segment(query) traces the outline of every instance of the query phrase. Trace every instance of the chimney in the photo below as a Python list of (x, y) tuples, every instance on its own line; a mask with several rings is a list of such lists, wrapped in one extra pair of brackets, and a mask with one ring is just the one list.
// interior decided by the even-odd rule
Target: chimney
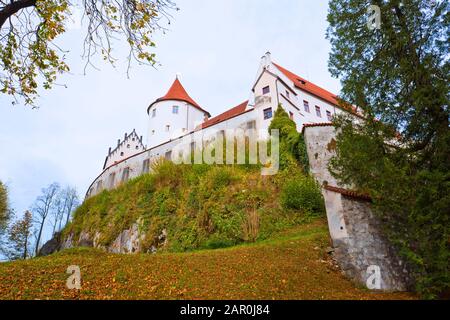
[(265, 65), (266, 67), (270, 66), (271, 62), (271, 54), (268, 50), (265, 54)]

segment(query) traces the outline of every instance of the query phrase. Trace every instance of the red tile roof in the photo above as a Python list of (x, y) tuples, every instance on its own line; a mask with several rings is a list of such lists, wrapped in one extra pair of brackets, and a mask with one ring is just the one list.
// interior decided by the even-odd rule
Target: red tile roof
[(208, 112), (199, 106), (188, 94), (177, 77), (168, 91), (163, 97), (159, 98), (152, 103), (149, 107), (147, 111), (148, 112), (152, 105), (158, 102), (170, 100), (184, 101), (192, 105), (209, 116), (210, 116), (209, 112)]
[[(338, 100), (338, 96), (316, 85), (297, 75), (275, 63), (273, 63), (288, 79), (292, 81), (297, 88), (303, 90), (320, 98), (334, 105), (342, 108)], [(344, 108), (354, 113), (358, 113), (355, 107), (349, 105)]]
[(198, 129), (203, 129), (232, 118), (246, 112), (246, 108), (248, 104), (248, 100), (230, 109), (219, 115), (209, 119), (198, 126)]
[(329, 126), (333, 126), (333, 123), (329, 122), (325, 122), (321, 123), (307, 123), (302, 126), (302, 132), (303, 132), (305, 128), (310, 127), (316, 127)]
[(327, 185), (323, 187), (327, 190), (339, 193), (345, 196), (355, 198), (361, 200), (368, 201), (372, 201), (371, 197), (369, 195), (360, 193), (355, 191), (342, 188), (328, 185)]

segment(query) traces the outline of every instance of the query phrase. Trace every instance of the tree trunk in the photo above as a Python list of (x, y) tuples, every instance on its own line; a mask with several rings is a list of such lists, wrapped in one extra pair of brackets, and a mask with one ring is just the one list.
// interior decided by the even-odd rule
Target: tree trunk
[(37, 239), (36, 244), (35, 253), (36, 257), (38, 255), (39, 245), (43, 229), (45, 219), (44, 219), (41, 221), (40, 228)]

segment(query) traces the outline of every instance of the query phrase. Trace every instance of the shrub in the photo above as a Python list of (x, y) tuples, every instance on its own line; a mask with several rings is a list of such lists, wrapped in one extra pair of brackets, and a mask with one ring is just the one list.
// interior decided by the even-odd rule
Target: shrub
[(298, 176), (286, 182), (281, 191), (280, 200), (282, 207), (286, 209), (301, 210), (310, 213), (322, 213), (324, 210), (324, 204), (320, 189), (315, 180), (311, 177)]

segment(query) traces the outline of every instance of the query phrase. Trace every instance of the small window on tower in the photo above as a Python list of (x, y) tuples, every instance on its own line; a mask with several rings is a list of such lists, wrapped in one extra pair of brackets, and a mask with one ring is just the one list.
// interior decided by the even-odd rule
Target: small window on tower
[(153, 109), (152, 112), (152, 117), (155, 117), (156, 115), (156, 109)]
[(268, 108), (263, 110), (264, 116), (265, 121), (267, 119), (273, 118), (272, 117), (272, 108)]
[(124, 156), (124, 152), (122, 152), (121, 151), (120, 156)]
[(267, 86), (263, 88), (262, 91), (263, 94), (266, 94), (270, 92), (270, 88), (271, 87)]
[(179, 106), (173, 106), (172, 111), (173, 114), (178, 114), (179, 112)]
[(315, 106), (316, 114), (318, 117), (321, 117), (321, 110), (319, 106)]
[(166, 125), (166, 130), (167, 132), (170, 131), (170, 125)]
[(332, 121), (332, 116), (331, 112), (327, 110), (326, 112), (327, 118), (329, 121)]
[(155, 133), (155, 130), (152, 130), (152, 135), (156, 134)]

